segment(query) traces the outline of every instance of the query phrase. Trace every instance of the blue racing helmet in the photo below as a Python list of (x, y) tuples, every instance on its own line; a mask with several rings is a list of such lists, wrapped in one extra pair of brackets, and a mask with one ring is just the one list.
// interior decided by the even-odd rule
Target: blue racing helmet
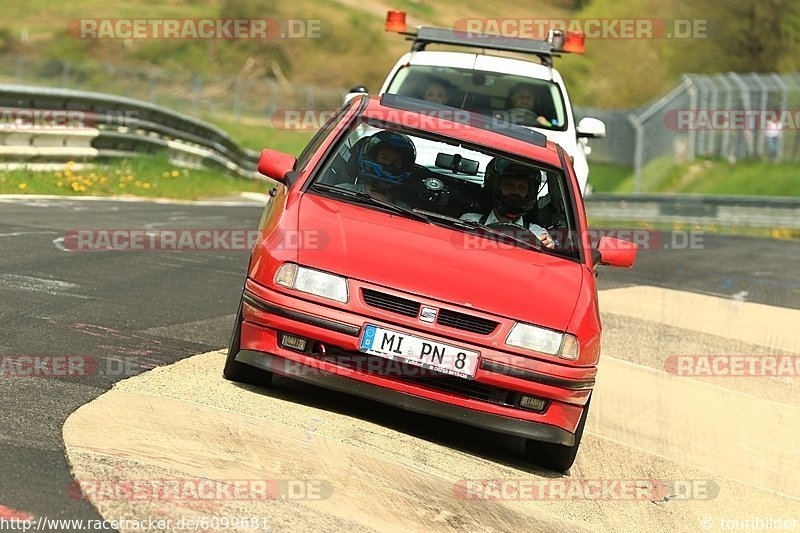
[[(373, 135), (365, 144), (359, 156), (359, 178), (376, 179), (395, 184), (401, 184), (411, 175), (416, 155), (415, 147), (409, 138), (403, 134), (387, 131), (383, 131)], [(400, 163), (396, 165), (383, 163), (378, 161), (379, 154), (383, 149), (399, 154)]]

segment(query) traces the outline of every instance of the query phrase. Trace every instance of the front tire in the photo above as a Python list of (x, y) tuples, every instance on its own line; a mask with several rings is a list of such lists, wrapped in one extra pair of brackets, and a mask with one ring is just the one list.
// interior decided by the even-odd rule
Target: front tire
[(544, 468), (558, 472), (566, 473), (574, 463), (579, 447), (588, 413), (591, 397), (586, 404), (576, 429), (574, 445), (570, 446), (527, 439), (524, 454), (525, 459)]
[(272, 383), (273, 373), (236, 361), (235, 358), (240, 349), (241, 329), (243, 321), (243, 303), (241, 299), (235, 320), (224, 368), (223, 375), (225, 379), (242, 383), (263, 386), (267, 386)]

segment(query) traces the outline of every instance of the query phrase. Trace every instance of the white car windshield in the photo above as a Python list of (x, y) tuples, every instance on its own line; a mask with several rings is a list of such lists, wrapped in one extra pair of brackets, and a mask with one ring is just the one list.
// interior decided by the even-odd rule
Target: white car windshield
[(567, 129), (567, 116), (562, 95), (557, 84), (550, 81), (516, 75), (440, 66), (410, 65), (399, 69), (386, 92), (433, 102), (478, 113), (521, 125), (563, 131)]

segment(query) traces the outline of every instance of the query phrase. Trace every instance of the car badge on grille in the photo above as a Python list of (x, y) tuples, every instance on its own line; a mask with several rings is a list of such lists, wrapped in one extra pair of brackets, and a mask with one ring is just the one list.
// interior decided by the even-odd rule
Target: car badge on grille
[(433, 323), (436, 319), (437, 313), (437, 309), (431, 307), (423, 306), (420, 312), (419, 319), (424, 322)]

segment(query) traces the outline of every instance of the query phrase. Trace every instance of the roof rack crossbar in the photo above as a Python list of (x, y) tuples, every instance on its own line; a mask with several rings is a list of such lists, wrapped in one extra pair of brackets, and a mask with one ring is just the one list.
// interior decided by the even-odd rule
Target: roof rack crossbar
[(426, 27), (419, 27), (417, 32), (414, 36), (414, 46), (425, 45), (429, 43), (436, 43), (475, 47), (480, 48), (543, 55), (554, 55), (552, 43), (546, 40), (537, 40), (497, 36), (492, 34), (479, 34), (473, 35), (464, 30), (456, 30), (444, 28)]

